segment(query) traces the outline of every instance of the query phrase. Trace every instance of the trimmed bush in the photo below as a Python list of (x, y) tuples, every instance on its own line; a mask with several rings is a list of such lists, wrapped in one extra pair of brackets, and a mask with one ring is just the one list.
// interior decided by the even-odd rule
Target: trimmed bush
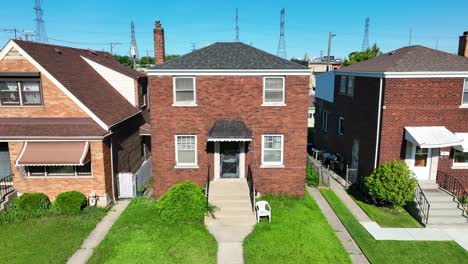
[(162, 219), (168, 222), (194, 222), (199, 223), (203, 222), (205, 213), (207, 212), (206, 198), (200, 188), (194, 183), (187, 181), (172, 186), (168, 191), (158, 202), (158, 206), (160, 213)]
[(318, 172), (313, 169), (309, 164), (307, 161), (306, 170), (306, 182), (308, 186), (310, 186), (317, 187), (319, 183), (319, 176)]
[(51, 204), (49, 199), (48, 196), (43, 193), (24, 193), (16, 199), (15, 204), (16, 208), (21, 211), (30, 212), (44, 211), (49, 209)]
[(381, 201), (397, 207), (402, 207), (414, 199), (414, 193), (417, 183), (413, 173), (404, 161), (395, 161), (391, 162), (387, 162), (376, 168), (372, 174), (365, 179), (365, 184), (368, 189), (370, 195)]
[(54, 203), (54, 207), (59, 211), (63, 213), (77, 213), (81, 211), (82, 209), (86, 207), (87, 203), (87, 201), (85, 195), (80, 192), (76, 191), (66, 191), (68, 192), (63, 192), (56, 196)]

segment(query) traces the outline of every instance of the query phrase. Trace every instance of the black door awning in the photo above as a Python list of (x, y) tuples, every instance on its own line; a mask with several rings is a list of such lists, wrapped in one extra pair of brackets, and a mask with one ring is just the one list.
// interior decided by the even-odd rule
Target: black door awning
[(208, 141), (217, 142), (244, 142), (252, 140), (252, 133), (250, 129), (241, 121), (237, 120), (219, 120), (221, 121), (216, 121), (215, 125), (211, 128), (207, 135)]

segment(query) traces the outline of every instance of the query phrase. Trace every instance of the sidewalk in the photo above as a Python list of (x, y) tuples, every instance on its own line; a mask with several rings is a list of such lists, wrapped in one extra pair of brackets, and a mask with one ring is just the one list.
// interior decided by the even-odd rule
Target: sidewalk
[(330, 187), (351, 212), (353, 215), (370, 234), (374, 239), (379, 240), (417, 241), (449, 241), (453, 240), (466, 250), (468, 250), (468, 228), (433, 228), (429, 227), (423, 228), (382, 228), (376, 222), (371, 220), (361, 208), (345, 190), (340, 184), (333, 180), (331, 180)]
[(353, 263), (360, 264), (365, 264), (369, 263), (369, 262), (358, 246), (339, 219), (327, 202), (321, 194), (318, 189), (314, 188), (307, 187), (307, 190), (317, 203), (320, 209), (335, 232), (338, 238), (348, 254), (349, 254), (351, 259)]
[(112, 226), (130, 202), (130, 200), (119, 200), (110, 210), (104, 218), (97, 224), (95, 228), (84, 241), (80, 248), (71, 256), (67, 262), (67, 264), (85, 264), (92, 255), (94, 248), (98, 246), (100, 242), (104, 239), (107, 234)]

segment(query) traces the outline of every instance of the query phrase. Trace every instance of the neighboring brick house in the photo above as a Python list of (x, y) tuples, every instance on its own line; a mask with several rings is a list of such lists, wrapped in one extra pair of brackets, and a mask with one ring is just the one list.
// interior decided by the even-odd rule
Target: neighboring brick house
[[(359, 176), (368, 176), (379, 164), (394, 160), (405, 160), (420, 181), (435, 181), (439, 171), (456, 177), (468, 189), (468, 64), (467, 53), (451, 54), (420, 46), (409, 46), (384, 54), (372, 59), (320, 76), (317, 81), (316, 126), (315, 141), (319, 148), (342, 154), (345, 158), (348, 165), (359, 170)], [(468, 31), (461, 38), (468, 39)], [(466, 51), (467, 47), (459, 47), (462, 52)]]
[(29, 192), (43, 192), (53, 200), (58, 193), (70, 190), (78, 190), (87, 196), (94, 194), (99, 197), (98, 204), (105, 205), (112, 201), (117, 193), (115, 176), (121, 172), (135, 173), (140, 167), (150, 147), (147, 139), (139, 135), (140, 126), (144, 125), (147, 117), (146, 87), (147, 83), (146, 75), (135, 71), (119, 64), (109, 53), (16, 40), (10, 40), (0, 52), (0, 178), (12, 174), (15, 188), (19, 194)]
[[(160, 196), (174, 184), (188, 179), (203, 187), (207, 182), (208, 169), (213, 180), (220, 180), (227, 178), (246, 178), (248, 167), (252, 170), (256, 188), (261, 193), (283, 193), (300, 196), (304, 195), (306, 155), (308, 88), (310, 71), (304, 67), (239, 42), (227, 43), (223, 42), (210, 45), (168, 62), (159, 65), (147, 71), (150, 90), (151, 119), (153, 154), (153, 163), (158, 165), (153, 167), (155, 195)], [(165, 58), (157, 51), (164, 51), (164, 35), (161, 24), (157, 21), (155, 31), (156, 58)]]

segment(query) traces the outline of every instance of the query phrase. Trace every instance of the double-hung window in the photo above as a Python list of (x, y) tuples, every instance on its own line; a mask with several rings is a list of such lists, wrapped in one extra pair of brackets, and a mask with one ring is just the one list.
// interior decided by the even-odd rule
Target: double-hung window
[(329, 113), (327, 111), (323, 111), (322, 114), (322, 129), (323, 131), (328, 132), (328, 117)]
[(285, 78), (283, 77), (264, 77), (263, 98), (263, 105), (284, 105), (285, 103)]
[(339, 135), (343, 135), (344, 133), (344, 118), (340, 116), (338, 120), (338, 131), (337, 131)]
[(39, 80), (15, 81), (4, 81), (0, 80), (0, 102), (2, 106), (18, 106), (37, 105), (41, 105), (42, 101), (40, 88), (40, 84)]
[(456, 167), (468, 167), (468, 152), (464, 152), (454, 149), (453, 156), (453, 166)]
[(176, 135), (176, 166), (185, 167), (183, 166), (192, 167), (197, 166), (197, 137), (194, 135)]
[(464, 105), (468, 105), (468, 78), (465, 78), (464, 80), (464, 84), (462, 100), (462, 104)]
[(344, 94), (346, 93), (347, 77), (345, 75), (341, 75), (340, 77), (340, 81), (339, 92), (340, 94)]
[(347, 88), (346, 95), (351, 96), (351, 97), (354, 96), (354, 76), (348, 76), (347, 81)]
[(196, 88), (195, 77), (175, 77), (174, 80), (174, 99), (173, 104), (176, 105), (185, 106), (196, 105)]
[(263, 135), (262, 140), (262, 165), (269, 166), (269, 165), (274, 166), (282, 166), (283, 164), (284, 139), (284, 135), (278, 134), (266, 134), (268, 135)]

